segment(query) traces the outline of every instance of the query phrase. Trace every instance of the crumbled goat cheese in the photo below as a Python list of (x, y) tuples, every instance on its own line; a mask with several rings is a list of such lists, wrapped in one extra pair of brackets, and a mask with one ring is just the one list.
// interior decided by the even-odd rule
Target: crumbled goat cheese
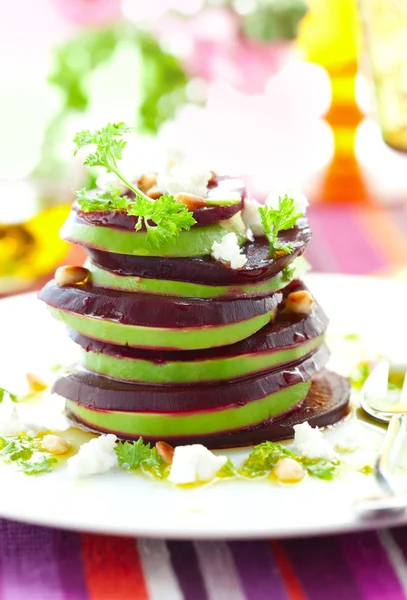
[(294, 204), (297, 211), (305, 215), (308, 204), (309, 204), (305, 195), (301, 192), (297, 190), (278, 190), (271, 193), (267, 196), (265, 204), (270, 207), (274, 209), (279, 209), (280, 199), (283, 199), (286, 195), (294, 200)]
[(318, 427), (312, 428), (307, 421), (305, 422), (294, 426), (295, 433), (294, 444), (297, 450), (303, 455), (311, 459), (322, 458), (328, 460), (335, 458), (336, 454), (332, 446), (324, 437), (321, 431)]
[(2, 401), (0, 404), (0, 435), (15, 435), (21, 431), (22, 431), (22, 425), (19, 414), (18, 407), (17, 403), (13, 402), (10, 397), (8, 393), (5, 393)]
[(179, 166), (175, 165), (169, 169), (158, 173), (157, 180), (157, 185), (162, 193), (167, 193), (173, 195), (183, 192), (203, 197), (207, 196), (206, 195), (208, 183), (211, 177), (210, 171), (193, 169), (186, 166)]
[(204, 446), (199, 444), (180, 446), (175, 448), (170, 474), (168, 480), (175, 484), (186, 484), (201, 481), (209, 481), (213, 479), (218, 471), (223, 467), (227, 460), (227, 456), (216, 456)]
[(244, 222), (248, 229), (250, 229), (254, 237), (264, 236), (264, 231), (263, 227), (261, 223), (261, 218), (258, 209), (263, 206), (254, 199), (246, 199), (244, 204), (244, 208), (242, 212), (242, 217)]
[(78, 453), (74, 456), (68, 459), (67, 464), (69, 474), (73, 477), (78, 478), (89, 475), (104, 473), (108, 471), (113, 467), (117, 465), (117, 457), (114, 449), (117, 438), (114, 434), (107, 434), (91, 440), (81, 446)]
[(203, 197), (207, 196), (206, 195), (208, 183), (211, 177), (211, 173), (209, 170), (197, 169), (187, 164), (187, 159), (184, 149), (174, 147), (167, 150), (167, 156), (165, 161), (159, 170), (157, 176), (157, 186), (163, 194), (167, 193), (173, 195), (184, 192)]
[(220, 260), (230, 263), (232, 269), (238, 269), (244, 266), (247, 261), (247, 257), (243, 254), (241, 249), (238, 244), (236, 233), (232, 232), (227, 234), (223, 237), (221, 242), (214, 242), (211, 249), (211, 254), (215, 260)]

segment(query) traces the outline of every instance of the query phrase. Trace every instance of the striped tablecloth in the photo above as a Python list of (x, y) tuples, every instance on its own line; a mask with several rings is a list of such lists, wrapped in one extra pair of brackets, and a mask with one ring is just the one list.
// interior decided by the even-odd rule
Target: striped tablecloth
[[(135, 539), (73, 533), (4, 521), (0, 522), (0, 600), (128, 600), (306, 600), (399, 600), (407, 598), (407, 528), (346, 535), (284, 541), (194, 542)], [(306, 254), (316, 271), (392, 275), (407, 267), (407, 211), (403, 206), (389, 210), (348, 206), (316, 207), (309, 211), (315, 238)]]

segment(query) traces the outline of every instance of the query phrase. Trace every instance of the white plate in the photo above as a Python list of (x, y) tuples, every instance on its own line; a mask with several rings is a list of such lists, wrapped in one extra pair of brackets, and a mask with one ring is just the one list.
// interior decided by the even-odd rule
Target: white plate
[[(301, 536), (354, 530), (407, 523), (407, 516), (372, 522), (358, 520), (353, 509), (354, 500), (370, 493), (375, 489), (374, 479), (350, 468), (342, 478), (332, 482), (310, 479), (303, 483), (289, 486), (279, 486), (266, 481), (226, 481), (191, 490), (178, 489), (166, 483), (149, 480), (141, 475), (118, 472), (97, 476), (76, 483), (69, 480), (64, 469), (39, 477), (27, 477), (7, 465), (1, 465), (0, 516), (38, 524), (79, 530), (126, 535), (171, 538), (240, 538)], [(331, 339), (334, 347), (333, 366), (345, 371), (359, 359), (362, 350), (359, 342), (343, 341), (345, 333), (361, 333), (366, 341), (368, 354), (383, 351), (402, 356), (407, 334), (405, 311), (407, 304), (407, 284), (380, 279), (339, 276), (312, 275), (307, 278), (307, 282), (331, 319)], [(23, 386), (26, 371), (37, 373), (52, 364), (70, 361), (75, 348), (67, 340), (64, 330), (47, 314), (43, 305), (32, 294), (0, 301), (0, 384), (14, 391)], [(366, 440), (371, 452), (380, 443), (382, 431), (366, 426)], [(328, 437), (341, 437), (349, 422), (328, 431)]]

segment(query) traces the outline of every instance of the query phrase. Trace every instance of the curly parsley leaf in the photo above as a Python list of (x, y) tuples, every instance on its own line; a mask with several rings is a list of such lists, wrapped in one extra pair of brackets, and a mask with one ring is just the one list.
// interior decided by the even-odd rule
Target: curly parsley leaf
[(119, 188), (110, 187), (101, 192), (97, 192), (94, 196), (90, 196), (85, 187), (73, 192), (77, 196), (77, 201), (82, 211), (87, 212), (93, 212), (115, 210), (126, 210), (130, 199), (126, 196), (121, 196), (121, 192)]
[(39, 460), (30, 462), (26, 461), (19, 461), (19, 466), (20, 470), (26, 475), (30, 476), (35, 475), (52, 472), (52, 466), (58, 463), (57, 459), (52, 457), (42, 456)]
[(0, 404), (3, 400), (5, 395), (7, 394), (12, 402), (17, 402), (18, 400), (17, 396), (16, 395), (1, 387), (0, 388)]
[(331, 461), (324, 459), (311, 459), (305, 456), (301, 456), (290, 450), (281, 444), (270, 442), (266, 442), (256, 446), (243, 464), (240, 470), (240, 474), (246, 477), (252, 478), (264, 476), (271, 472), (279, 460), (288, 457), (293, 459), (300, 463), (310, 475), (321, 479), (330, 480), (334, 478), (340, 465), (340, 461), (336, 459)]
[(36, 444), (34, 439), (28, 436), (20, 435), (21, 436), (5, 437), (0, 438), (0, 455), (7, 461), (17, 461), (21, 459), (26, 460), (30, 459), (36, 449), (37, 444)]
[(126, 144), (122, 136), (131, 130), (123, 122), (115, 124), (109, 124), (105, 127), (94, 132), (86, 130), (77, 133), (74, 139), (75, 147), (75, 154), (82, 148), (93, 144), (97, 148), (85, 158), (84, 163), (89, 166), (102, 166), (109, 172), (113, 172), (134, 194), (134, 200), (120, 194), (120, 189), (112, 187), (91, 197), (85, 188), (74, 192), (77, 197), (80, 208), (87, 212), (114, 210), (126, 210), (127, 214), (139, 217), (136, 227), (138, 232), (144, 225), (147, 231), (147, 241), (154, 248), (158, 248), (166, 243), (174, 240), (182, 230), (189, 230), (196, 222), (192, 214), (183, 204), (176, 202), (172, 195), (163, 195), (157, 200), (153, 200), (128, 181), (119, 170), (117, 163), (122, 157), (122, 152)]
[(144, 222), (147, 232), (147, 238), (150, 244), (154, 248), (158, 248), (164, 244), (173, 241), (177, 236), (181, 230), (189, 230), (196, 222), (192, 214), (185, 205), (175, 201), (174, 197), (170, 195), (164, 195), (154, 201), (143, 198), (138, 199), (137, 201), (128, 205), (127, 211), (129, 215), (134, 215), (139, 217), (135, 230), (140, 230)]
[(289, 254), (293, 252), (293, 246), (290, 244), (284, 244), (279, 240), (278, 235), (281, 231), (290, 229), (295, 226), (299, 218), (303, 216), (303, 213), (297, 212), (293, 199), (285, 195), (283, 198), (279, 197), (279, 207), (275, 209), (269, 206), (260, 207), (258, 210), (261, 218), (261, 222), (266, 236), (269, 242), (271, 256), (275, 258), (278, 253)]
[(139, 438), (136, 442), (120, 442), (116, 444), (115, 449), (118, 461), (119, 467), (130, 470), (136, 470), (141, 468), (143, 472), (148, 473), (159, 479), (163, 479), (169, 472), (169, 465), (164, 461), (155, 448), (151, 448), (150, 443), (144, 444), (143, 438)]
[(287, 457), (296, 458), (294, 459), (300, 458), (294, 453), (279, 443), (265, 442), (264, 443), (257, 445), (252, 451), (241, 467), (240, 472), (244, 477), (249, 477), (251, 478), (263, 476), (270, 472), (280, 459)]

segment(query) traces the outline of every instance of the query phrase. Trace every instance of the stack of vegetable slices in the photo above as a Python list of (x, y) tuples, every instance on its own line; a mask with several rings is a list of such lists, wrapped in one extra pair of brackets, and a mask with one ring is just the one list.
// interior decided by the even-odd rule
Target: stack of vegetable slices
[[(323, 341), (328, 319), (298, 277), (303, 265), (302, 255), (311, 236), (307, 220), (300, 216), (293, 226), (274, 235), (279, 245), (290, 249), (271, 253), (269, 240), (264, 235), (253, 239), (242, 218), (245, 200), (245, 187), (240, 179), (212, 175), (202, 202), (191, 203), (192, 194), (184, 194), (190, 205), (190, 223), (179, 227), (175, 235), (165, 235), (162, 215), (177, 214), (173, 196), (163, 194), (133, 209), (138, 199), (138, 188), (130, 187), (136, 194), (134, 203), (116, 192), (100, 193), (96, 201), (75, 203), (63, 230), (63, 237), (84, 247), (89, 258), (79, 277), (58, 277), (46, 285), (40, 294), (55, 318), (68, 325), (71, 337), (81, 348), (81, 365), (57, 380), (53, 391), (66, 398), (68, 413), (80, 426), (130, 439), (165, 440), (174, 445), (197, 442), (212, 447), (234, 446), (291, 437), (294, 424), (307, 420), (314, 425), (327, 425), (339, 420), (347, 411), (349, 388), (344, 378), (324, 370), (329, 354)], [(233, 269), (233, 259), (222, 259), (222, 249), (232, 234), (243, 265)], [(220, 202), (219, 198), (234, 198), (233, 202)]]

